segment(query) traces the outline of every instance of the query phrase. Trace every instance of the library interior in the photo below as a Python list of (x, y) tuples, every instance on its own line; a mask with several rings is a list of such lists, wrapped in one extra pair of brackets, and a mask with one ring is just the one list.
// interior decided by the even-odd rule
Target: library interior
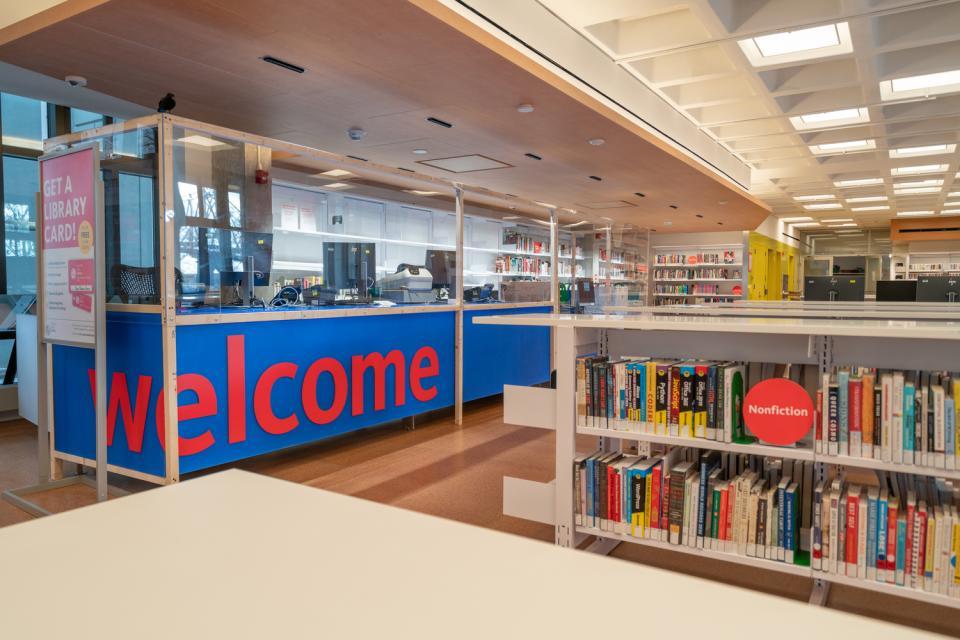
[(960, 638), (960, 0), (164, 0), (0, 0), (0, 246), (0, 638), (336, 637), (381, 638), (597, 637), (618, 627), (632, 635), (691, 633), (726, 637)]

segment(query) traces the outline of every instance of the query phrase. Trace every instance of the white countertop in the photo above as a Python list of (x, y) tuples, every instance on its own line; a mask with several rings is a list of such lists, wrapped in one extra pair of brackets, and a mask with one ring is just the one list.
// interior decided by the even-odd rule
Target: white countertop
[(591, 638), (633, 625), (639, 635), (705, 637), (743, 636), (749, 626), (779, 639), (808, 639), (820, 636), (881, 639), (931, 638), (931, 634), (650, 567), (576, 551), (243, 472), (232, 470), (0, 530), (0, 636), (15, 639), (70, 637), (75, 639), (286, 638)]
[(772, 302), (752, 304), (722, 303), (656, 306), (606, 306), (602, 309), (607, 313), (643, 313), (689, 315), (768, 317), (835, 318), (852, 319), (953, 320), (960, 320), (960, 304), (874, 303), (785, 302), (781, 303)]
[(506, 316), (489, 316), (473, 319), (474, 323), (529, 326), (548, 326), (605, 329), (628, 329), (654, 331), (685, 331), (789, 335), (844, 336), (882, 338), (960, 340), (960, 321), (914, 320), (831, 319), (819, 318), (768, 318), (684, 315), (640, 314), (517, 314)]

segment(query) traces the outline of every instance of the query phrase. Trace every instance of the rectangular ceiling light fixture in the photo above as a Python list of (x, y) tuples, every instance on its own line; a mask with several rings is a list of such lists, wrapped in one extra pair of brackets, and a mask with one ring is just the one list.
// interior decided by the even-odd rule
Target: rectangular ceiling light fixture
[(878, 211), (889, 210), (889, 205), (875, 205), (877, 206), (855, 207), (850, 210), (853, 212), (861, 212)]
[(880, 86), (881, 99), (885, 101), (899, 99), (920, 97), (921, 98), (952, 92), (960, 90), (960, 68), (936, 73), (909, 76), (881, 81)]
[(921, 156), (950, 154), (955, 152), (956, 148), (956, 144), (938, 144), (931, 145), (908, 147), (903, 147), (889, 150), (889, 154), (890, 158), (900, 158)]
[(818, 203), (814, 204), (804, 205), (804, 209), (809, 210), (830, 210), (841, 209), (842, 205), (838, 203)]
[(503, 162), (478, 154), (461, 156), (418, 161), (418, 163), (454, 173), (460, 173), (508, 168), (514, 166), (507, 163)]
[(339, 169), (333, 169), (327, 171), (321, 172), (313, 175), (318, 177), (322, 177), (341, 178), (353, 175), (350, 171)]
[(838, 223), (853, 222), (853, 218), (842, 218), (838, 219), (825, 219), (821, 220), (821, 222), (826, 223)]
[(896, 183), (893, 184), (894, 189), (924, 187), (942, 187), (944, 181), (941, 179), (928, 178), (928, 179), (908, 181), (904, 182)]
[(802, 216), (798, 217), (779, 218), (782, 222), (789, 223), (804, 222), (813, 221), (813, 218), (809, 216)]
[(945, 209), (941, 211), (942, 216), (943, 215), (951, 215), (960, 214), (960, 209)]
[(935, 213), (932, 211), (905, 211), (903, 212), (897, 212), (897, 217), (919, 217), (932, 215)]
[(891, 175), (896, 176), (916, 175), (928, 173), (937, 173), (946, 172), (948, 165), (946, 164), (933, 164), (929, 165), (920, 165), (891, 168)]
[(939, 187), (910, 187), (906, 188), (895, 188), (894, 191), (895, 195), (915, 195), (939, 193), (940, 189)]
[(206, 136), (194, 134), (195, 135), (189, 135), (176, 140), (180, 142), (197, 146), (212, 148), (212, 147), (225, 146), (225, 143), (218, 141)]
[(816, 194), (812, 195), (794, 196), (794, 200), (802, 202), (807, 201), (813, 201), (832, 200), (836, 198), (831, 194)]
[(834, 224), (828, 224), (827, 227), (832, 228), (856, 227), (858, 223), (851, 222), (846, 222), (848, 223)]
[(850, 53), (854, 51), (847, 21), (831, 24), (763, 35), (737, 41), (740, 48), (753, 66), (758, 67), (795, 62)]
[(864, 196), (860, 197), (846, 198), (846, 203), (854, 203), (877, 202), (882, 202), (888, 200), (887, 196)]
[(869, 122), (869, 111), (865, 108), (851, 108), (824, 112), (820, 112), (790, 117), (789, 119), (796, 130), (803, 130), (817, 129)]
[(876, 148), (875, 140), (871, 139), (862, 139), (842, 142), (818, 144), (809, 146), (812, 153), (816, 155), (823, 155), (840, 154), (857, 152), (871, 150)]
[(861, 179), (851, 179), (836, 181), (835, 180), (834, 185), (841, 188), (867, 186), (879, 185), (883, 184), (883, 178), (863, 178)]
[(794, 223), (789, 226), (802, 228), (811, 227), (815, 227), (820, 226), (820, 222), (797, 222), (799, 223)]

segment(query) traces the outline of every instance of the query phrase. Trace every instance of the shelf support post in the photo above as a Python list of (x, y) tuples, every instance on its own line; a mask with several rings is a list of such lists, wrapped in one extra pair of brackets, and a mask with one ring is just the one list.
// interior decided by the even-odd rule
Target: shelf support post
[(555, 396), (556, 410), (556, 423), (555, 436), (556, 440), (555, 499), (555, 541), (557, 545), (571, 548), (575, 546), (576, 533), (574, 519), (573, 498), (573, 461), (576, 455), (576, 400), (575, 377), (576, 344), (575, 335), (576, 329), (571, 326), (562, 326), (557, 328), (554, 348), (557, 371), (557, 380)]
[(460, 427), (463, 423), (463, 332), (464, 310), (463, 298), (464, 292), (464, 215), (463, 192), (462, 186), (458, 183), (454, 187), (456, 216), (456, 274), (454, 286), (459, 289), (456, 293), (455, 332), (455, 424)]

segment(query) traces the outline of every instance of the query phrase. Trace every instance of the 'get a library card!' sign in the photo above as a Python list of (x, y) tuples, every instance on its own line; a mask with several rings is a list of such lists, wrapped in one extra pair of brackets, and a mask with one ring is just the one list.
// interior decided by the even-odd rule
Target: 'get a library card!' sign
[(97, 157), (94, 147), (87, 147), (40, 160), (40, 172), (42, 213), (41, 231), (43, 287), (44, 339), (51, 341), (93, 345), (95, 340), (95, 317), (94, 313), (97, 290), (95, 262), (96, 186)]

